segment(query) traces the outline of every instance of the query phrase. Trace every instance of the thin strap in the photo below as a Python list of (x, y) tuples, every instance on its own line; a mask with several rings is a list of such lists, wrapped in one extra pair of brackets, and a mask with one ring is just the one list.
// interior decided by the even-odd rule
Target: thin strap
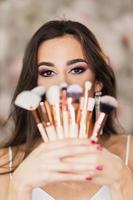
[(125, 157), (125, 164), (128, 165), (129, 161), (130, 149), (131, 139), (131, 135), (128, 135), (127, 138), (126, 144)]
[(11, 174), (12, 168), (12, 162), (13, 158), (12, 149), (11, 147), (8, 147), (8, 151), (9, 159), (9, 163), (10, 177), (11, 180), (12, 176), (12, 172)]

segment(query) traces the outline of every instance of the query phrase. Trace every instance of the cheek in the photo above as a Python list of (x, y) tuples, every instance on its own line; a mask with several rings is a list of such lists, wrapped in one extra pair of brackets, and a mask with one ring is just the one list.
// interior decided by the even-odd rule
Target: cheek
[(44, 88), (46, 89), (50, 87), (52, 85), (56, 84), (55, 79), (49, 78), (51, 79), (44, 79), (43, 77), (39, 76), (38, 75), (37, 85), (42, 86), (46, 87)]

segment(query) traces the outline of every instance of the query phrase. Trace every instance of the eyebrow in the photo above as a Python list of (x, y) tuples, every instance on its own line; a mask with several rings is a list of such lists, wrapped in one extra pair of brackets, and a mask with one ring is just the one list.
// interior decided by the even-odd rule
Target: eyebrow
[[(68, 66), (79, 62), (83, 62), (87, 64), (89, 63), (84, 59), (78, 58), (76, 59), (75, 59), (67, 61), (67, 63), (66, 63)], [(44, 62), (40, 62), (37, 66), (39, 67), (43, 65), (51, 67), (53, 67), (55, 66), (53, 63), (49, 62), (42, 61)]]

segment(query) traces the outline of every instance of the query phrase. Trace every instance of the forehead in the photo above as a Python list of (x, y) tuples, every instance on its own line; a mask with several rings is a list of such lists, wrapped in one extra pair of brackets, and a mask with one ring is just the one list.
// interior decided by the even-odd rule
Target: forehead
[(55, 58), (56, 60), (60, 58), (61, 59), (69, 59), (80, 58), (85, 58), (82, 46), (78, 39), (73, 36), (68, 34), (68, 35), (63, 36), (61, 37), (57, 37), (53, 39), (48, 40), (43, 42), (42, 43), (39, 47), (38, 50), (38, 62), (42, 61), (42, 59), (53, 59), (53, 62)]

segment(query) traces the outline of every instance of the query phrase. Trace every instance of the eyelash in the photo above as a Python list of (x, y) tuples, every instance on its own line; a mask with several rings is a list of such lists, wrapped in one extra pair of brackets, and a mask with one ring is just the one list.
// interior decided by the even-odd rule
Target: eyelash
[[(52, 77), (54, 75), (48, 75), (48, 73), (49, 73), (53, 74), (51, 73), (57, 74), (51, 70), (45, 70), (40, 72), (39, 71), (39, 75), (40, 75), (44, 77)], [(46, 73), (47, 73), (47, 75), (43, 75)]]
[[(80, 74), (86, 71), (86, 68), (82, 67), (75, 67), (69, 71), (71, 72), (75, 70), (74, 74)], [(79, 70), (81, 72), (76, 72), (76, 70)]]
[[(86, 68), (82, 67), (75, 67), (73, 68), (68, 72), (73, 74), (75, 75), (76, 73), (77, 75), (82, 73), (86, 71)], [(47, 78), (52, 77), (55, 73), (56, 74), (54, 71), (50, 70), (46, 70), (39, 72), (39, 76), (40, 75)], [(44, 74), (47, 73), (47, 75)], [(78, 72), (76, 71), (79, 70)], [(74, 70), (75, 70), (75, 71), (74, 72)], [(49, 75), (49, 73), (50, 73), (50, 74)], [(53, 72), (53, 75), (52, 74)]]

